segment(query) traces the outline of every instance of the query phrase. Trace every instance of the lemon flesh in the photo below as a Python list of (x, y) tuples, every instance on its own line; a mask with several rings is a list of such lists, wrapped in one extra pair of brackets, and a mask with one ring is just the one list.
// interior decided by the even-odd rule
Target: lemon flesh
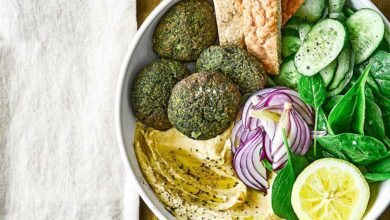
[(326, 158), (318, 160), (309, 165), (298, 177), (293, 187), (291, 201), (294, 210), (299, 219), (304, 220), (308, 219), (335, 220), (354, 220), (362, 218), (366, 210), (370, 194), (368, 183), (365, 180), (358, 168), (348, 162), (337, 159)]

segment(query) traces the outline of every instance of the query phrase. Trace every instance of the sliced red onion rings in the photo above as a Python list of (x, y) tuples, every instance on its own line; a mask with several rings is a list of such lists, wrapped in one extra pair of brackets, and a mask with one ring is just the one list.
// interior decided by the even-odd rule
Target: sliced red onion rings
[(263, 138), (264, 132), (257, 132), (256, 135), (252, 136), (243, 146), (238, 148), (234, 155), (233, 162), (234, 169), (237, 175), (244, 184), (252, 188), (260, 191), (264, 191), (268, 188), (267, 175), (265, 168), (261, 162), (260, 158), (261, 150), (263, 147)]
[[(286, 129), (287, 139), (292, 152), (296, 154), (304, 155), (308, 152), (314, 133), (310, 130), (309, 125), (314, 125), (313, 109), (302, 101), (296, 91), (283, 87), (275, 87), (261, 90), (251, 96), (240, 111), (232, 131), (231, 138), (232, 151), (234, 155), (233, 162), (235, 171), (238, 176), (247, 186), (257, 190), (264, 191), (268, 188), (267, 175), (266, 169), (261, 161), (267, 159), (271, 164), (275, 171), (283, 168), (287, 161), (287, 154), (282, 135), (282, 130)], [(326, 131), (317, 131), (316, 136), (326, 135)]]

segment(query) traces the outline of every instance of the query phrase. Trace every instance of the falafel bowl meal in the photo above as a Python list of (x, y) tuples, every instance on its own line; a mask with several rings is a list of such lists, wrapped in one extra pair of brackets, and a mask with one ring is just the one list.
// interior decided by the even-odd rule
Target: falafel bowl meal
[(123, 66), (118, 86), (116, 111), (118, 137), (122, 157), (138, 191), (147, 204), (160, 219), (295, 219), (377, 219), (388, 205), (390, 201), (390, 46), (389, 23), (371, 2), (364, 0), (213, 0), (174, 0), (162, 2), (141, 27), (131, 45)]

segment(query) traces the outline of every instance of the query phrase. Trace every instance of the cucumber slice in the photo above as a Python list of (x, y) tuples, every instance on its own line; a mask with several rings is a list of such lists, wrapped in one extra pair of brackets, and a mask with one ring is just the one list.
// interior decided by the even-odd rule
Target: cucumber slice
[(287, 57), (297, 52), (301, 44), (301, 42), (300, 38), (292, 36), (286, 36), (282, 38), (282, 53), (283, 57)]
[(313, 26), (307, 36), (305, 40), (298, 51), (295, 57), (295, 64), (298, 71), (300, 73), (307, 76), (311, 76), (317, 73), (321, 70), (328, 66), (331, 62), (337, 58), (341, 51), (344, 47), (347, 39), (347, 33), (346, 29), (343, 24), (336, 20), (330, 19), (324, 19)]
[(345, 76), (341, 81), (338, 86), (334, 90), (328, 91), (327, 96), (330, 97), (337, 95), (339, 95), (345, 88), (348, 85), (352, 78), (353, 77), (355, 56), (353, 51), (354, 50), (350, 49), (350, 59), (349, 57), (350, 63), (350, 67), (348, 71), (345, 75)]
[(274, 77), (274, 81), (279, 85), (286, 86), (290, 88), (295, 89), (297, 88), (298, 82), (301, 76), (297, 71), (294, 64), (294, 59), (292, 58), (287, 60), (281, 64), (280, 74)]
[(350, 55), (351, 55), (349, 47), (345, 47), (340, 54), (337, 59), (338, 64), (336, 72), (331, 84), (329, 86), (329, 90), (334, 90), (338, 86), (342, 79), (344, 79), (345, 76), (348, 72), (350, 68)]
[(358, 11), (347, 20), (347, 24), (350, 34), (350, 38), (351, 44), (355, 54), (355, 63), (359, 64), (367, 59), (375, 50), (383, 39), (385, 30), (384, 23), (381, 16), (376, 12), (370, 9), (362, 9)]
[(329, 14), (329, 18), (335, 19), (340, 21), (345, 22), (346, 20), (346, 15), (345, 17), (344, 13), (341, 13), (337, 12), (335, 13), (331, 13)]
[(328, 0), (328, 2), (330, 13), (337, 13), (342, 12), (343, 8), (345, 4), (345, 0)]
[(303, 42), (304, 41), (312, 26), (310, 24), (306, 23), (299, 25), (298, 29), (300, 40)]
[(305, 20), (312, 23), (320, 19), (323, 13), (325, 6), (325, 0), (305, 0), (305, 1), (298, 11), (296, 12), (295, 16), (296, 16)]
[(320, 72), (321, 77), (322, 77), (326, 87), (327, 87), (332, 80), (336, 71), (337, 67), (337, 59), (332, 62), (326, 67), (322, 70)]

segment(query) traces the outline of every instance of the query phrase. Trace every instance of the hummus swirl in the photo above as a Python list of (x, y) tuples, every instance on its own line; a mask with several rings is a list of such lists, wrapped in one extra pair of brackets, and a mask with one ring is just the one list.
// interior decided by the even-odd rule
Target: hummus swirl
[(233, 169), (229, 138), (231, 129), (221, 135), (207, 141), (192, 140), (173, 128), (163, 132), (145, 126), (137, 121), (135, 135), (135, 152), (142, 171), (149, 184), (159, 198), (170, 212), (179, 219), (279, 219), (272, 213), (270, 193), (266, 194), (247, 188), (237, 177)]

